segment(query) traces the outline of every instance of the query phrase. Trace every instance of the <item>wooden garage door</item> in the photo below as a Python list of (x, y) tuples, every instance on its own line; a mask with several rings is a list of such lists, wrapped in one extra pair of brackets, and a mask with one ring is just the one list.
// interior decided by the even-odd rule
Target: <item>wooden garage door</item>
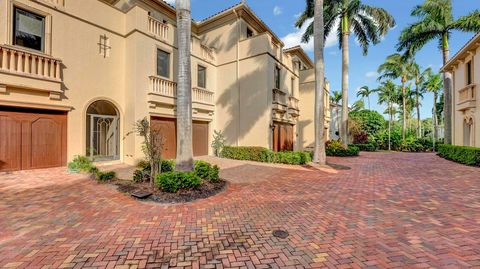
[(274, 151), (293, 151), (293, 143), (294, 139), (293, 135), (293, 125), (285, 123), (278, 122), (274, 122), (273, 125), (273, 143), (272, 141)]
[(28, 169), (43, 168), (62, 166), (66, 164), (66, 136), (67, 118), (66, 113), (62, 112), (38, 110), (29, 110), (4, 107), (0, 107), (0, 171), (11, 171)]
[[(172, 159), (176, 158), (176, 119), (171, 118), (151, 117), (151, 123), (152, 127), (160, 133), (163, 137), (163, 149), (162, 158), (167, 159)], [(193, 121), (192, 129), (193, 145), (193, 155), (196, 156), (208, 155), (208, 122), (197, 121)]]

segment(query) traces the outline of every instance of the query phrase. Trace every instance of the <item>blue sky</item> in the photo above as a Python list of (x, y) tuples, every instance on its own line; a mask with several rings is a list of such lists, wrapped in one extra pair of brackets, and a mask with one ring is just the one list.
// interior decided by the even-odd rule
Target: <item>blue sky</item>
[[(417, 19), (410, 16), (411, 8), (424, 1), (418, 0), (363, 0), (367, 4), (384, 8), (392, 14), (398, 25), (388, 33), (382, 43), (371, 47), (367, 56), (363, 56), (360, 47), (356, 45), (353, 36), (350, 41), (350, 73), (349, 104), (353, 103), (356, 99), (356, 92), (358, 88), (364, 85), (375, 88), (377, 87), (376, 76), (376, 71), (378, 67), (385, 59), (389, 55), (395, 52), (395, 47), (401, 30)], [(295, 28), (294, 24), (299, 13), (303, 11), (305, 4), (305, 0), (247, 0), (247, 3), (254, 11), (285, 43), (287, 47), (299, 44), (301, 35), (301, 30)], [(328, 38), (325, 53), (326, 74), (331, 86), (331, 90), (341, 90), (341, 54), (334, 36)], [(192, 16), (195, 20), (200, 20), (239, 2), (239, 0), (191, 0)], [(431, 42), (415, 56), (417, 61), (423, 68), (431, 67), (437, 70), (441, 67), (442, 61), (436, 42)], [(480, 8), (479, 0), (452, 0), (454, 17), (469, 14), (472, 10)], [(454, 32), (450, 41), (451, 56), (459, 50), (474, 34), (468, 33)], [(431, 94), (426, 93), (421, 111), (422, 118), (430, 117), (433, 102)], [(383, 113), (383, 108), (377, 105), (377, 96), (371, 96), (371, 108)], [(312, 44), (302, 44), (308, 53), (313, 59)]]

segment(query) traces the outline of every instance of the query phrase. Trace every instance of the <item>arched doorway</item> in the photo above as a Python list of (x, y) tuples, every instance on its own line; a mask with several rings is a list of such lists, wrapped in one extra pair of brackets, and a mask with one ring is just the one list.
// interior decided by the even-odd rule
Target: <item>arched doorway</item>
[(119, 159), (119, 114), (117, 109), (111, 102), (104, 100), (98, 100), (89, 105), (86, 113), (87, 137), (86, 146), (87, 144), (86, 155), (93, 158), (96, 161), (114, 160)]

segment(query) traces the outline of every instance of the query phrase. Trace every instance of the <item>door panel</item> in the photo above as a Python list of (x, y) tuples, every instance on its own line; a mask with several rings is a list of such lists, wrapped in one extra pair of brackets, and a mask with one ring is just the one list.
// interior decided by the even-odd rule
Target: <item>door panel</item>
[(274, 122), (273, 125), (273, 134), (272, 149), (275, 151), (293, 151), (293, 140), (294, 142), (293, 133), (293, 125), (285, 123), (278, 122)]
[(6, 171), (21, 170), (21, 123), (10, 116), (1, 112), (0, 110), (0, 171)]
[(162, 154), (162, 159), (175, 159), (176, 155), (176, 123), (175, 119), (168, 118), (164, 118), (152, 117), (151, 120), (152, 128), (157, 134), (162, 136), (163, 145)]
[(0, 107), (0, 171), (8, 171), (62, 166), (66, 164), (66, 131), (67, 115), (63, 112), (14, 108)]
[(193, 137), (192, 141), (193, 145), (193, 155), (196, 156), (201, 156), (208, 155), (208, 122), (194, 121), (192, 127), (192, 133)]

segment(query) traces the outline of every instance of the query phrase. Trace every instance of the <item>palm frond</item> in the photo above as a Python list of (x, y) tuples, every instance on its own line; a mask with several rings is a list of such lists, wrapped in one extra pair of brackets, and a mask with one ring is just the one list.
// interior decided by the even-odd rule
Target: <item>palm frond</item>
[(480, 12), (479, 10), (475, 10), (475, 11), (469, 14), (470, 15), (463, 16), (459, 18), (454, 22), (453, 22), (449, 28), (465, 32), (480, 32)]

